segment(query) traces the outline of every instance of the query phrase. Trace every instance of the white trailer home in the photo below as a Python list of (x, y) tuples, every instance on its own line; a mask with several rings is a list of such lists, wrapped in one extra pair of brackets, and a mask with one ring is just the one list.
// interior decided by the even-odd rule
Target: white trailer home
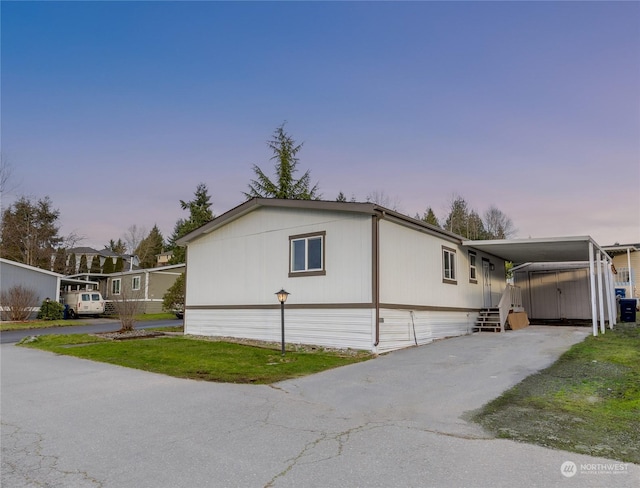
[(283, 288), (291, 294), (286, 304), (286, 342), (353, 348), (381, 352), (430, 342), (434, 339), (471, 333), (481, 308), (496, 306), (506, 288), (504, 260), (468, 245), (464, 246), (459, 236), (371, 203), (357, 203), (267, 199), (251, 199), (182, 238), (178, 243), (187, 246), (186, 296), (184, 321), (186, 334), (238, 337), (272, 341), (280, 341), (280, 305), (274, 293)]

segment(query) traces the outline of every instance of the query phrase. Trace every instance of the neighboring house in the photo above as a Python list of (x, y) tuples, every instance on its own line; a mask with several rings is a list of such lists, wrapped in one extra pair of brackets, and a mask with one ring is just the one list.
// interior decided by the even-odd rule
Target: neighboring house
[[(35, 292), (36, 296), (36, 303), (33, 312), (37, 313), (40, 305), (47, 297), (54, 301), (58, 301), (60, 297), (61, 282), (64, 277), (60, 274), (2, 258), (0, 258), (0, 291), (4, 292), (16, 286), (22, 286)], [(5, 304), (0, 304), (2, 310)]]
[(177, 264), (145, 269), (103, 275), (100, 288), (104, 298), (108, 301), (133, 300), (143, 302), (141, 313), (159, 313), (163, 311), (162, 306), (163, 296), (181, 274), (185, 272), (185, 264)]
[[(585, 262), (570, 262), (558, 263), (527, 263), (516, 267), (512, 269), (514, 285), (521, 289), (523, 306), (527, 311), (531, 322), (588, 320), (592, 320), (592, 310), (590, 298), (589, 263)], [(605, 311), (607, 310), (605, 301)]]
[(169, 262), (173, 255), (173, 251), (167, 251), (156, 255), (156, 260), (157, 266), (165, 266), (169, 264)]
[(178, 244), (187, 246), (185, 334), (240, 337), (280, 342), (281, 314), (275, 293), (282, 288), (291, 293), (285, 308), (285, 341), (383, 352), (448, 337), (471, 333), (481, 308), (496, 306), (506, 288), (505, 260), (462, 243), (462, 237), (372, 203), (262, 199), (254, 198), (229, 211), (179, 240)]
[(67, 261), (67, 265), (69, 265), (70, 255), (75, 254), (75, 272), (70, 274), (72, 275), (78, 273), (82, 256), (86, 256), (87, 267), (90, 268), (94, 257), (98, 255), (100, 262), (100, 267), (102, 268), (106, 260), (110, 259), (115, 267), (116, 261), (120, 256), (123, 260), (123, 269), (129, 271), (138, 268), (139, 264), (138, 256), (126, 254), (120, 255), (106, 248), (99, 251), (90, 247), (77, 247), (66, 250)]
[(629, 244), (623, 245), (617, 244), (610, 246), (604, 246), (603, 249), (612, 257), (614, 269), (614, 284), (618, 295), (624, 298), (640, 298), (640, 243), (637, 244)]

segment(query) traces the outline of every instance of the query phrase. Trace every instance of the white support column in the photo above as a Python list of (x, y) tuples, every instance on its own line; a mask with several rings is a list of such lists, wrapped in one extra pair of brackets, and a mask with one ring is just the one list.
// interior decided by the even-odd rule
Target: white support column
[(596, 254), (597, 264), (597, 270), (598, 292), (599, 309), (600, 331), (603, 335), (605, 332), (605, 322), (604, 307), (603, 284), (602, 278), (603, 272), (602, 265), (601, 252), (599, 249)]
[(629, 288), (628, 286), (629, 291), (629, 295), (625, 297), (630, 299), (635, 297), (633, 292), (634, 288), (634, 283), (632, 282), (631, 275), (631, 263), (630, 252), (630, 248), (627, 248), (628, 278)]
[(605, 281), (606, 299), (609, 322), (609, 328), (612, 329), (614, 325), (616, 312), (615, 307), (615, 294), (613, 286), (613, 282), (611, 272), (611, 263), (605, 255), (605, 269), (604, 267), (605, 275)]
[(593, 337), (598, 335), (597, 321), (596, 298), (596, 288), (594, 262), (594, 254), (593, 243), (589, 241), (589, 258), (590, 280), (591, 307), (592, 317), (592, 325)]

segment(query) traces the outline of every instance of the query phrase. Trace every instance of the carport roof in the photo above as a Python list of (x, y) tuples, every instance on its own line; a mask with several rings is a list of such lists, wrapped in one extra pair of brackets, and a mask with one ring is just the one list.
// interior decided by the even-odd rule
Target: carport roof
[(573, 236), (567, 237), (521, 239), (486, 240), (477, 241), (467, 240), (462, 241), (463, 246), (474, 248), (518, 264), (529, 262), (555, 262), (578, 261), (589, 261), (589, 243), (593, 244), (594, 251), (599, 250), (605, 252), (590, 236)]

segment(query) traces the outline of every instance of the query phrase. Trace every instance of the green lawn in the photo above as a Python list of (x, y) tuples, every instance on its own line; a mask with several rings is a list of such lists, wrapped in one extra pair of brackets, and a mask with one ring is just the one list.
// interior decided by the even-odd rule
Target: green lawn
[(287, 352), (283, 358), (279, 350), (222, 342), (215, 342), (185, 337), (167, 337), (118, 341), (82, 334), (68, 335), (49, 335), (26, 339), (19, 345), (37, 348), (53, 352), (177, 377), (219, 382), (268, 384), (291, 378), (303, 376), (369, 359), (371, 355), (367, 353), (349, 354), (340, 354), (333, 352)]
[(597, 337), (590, 336), (581, 343), (575, 345), (550, 367), (531, 376), (482, 408), (472, 419), (497, 436), (569, 451), (605, 457), (640, 464), (640, 326), (633, 324), (618, 324), (614, 330), (607, 329), (606, 333)]

